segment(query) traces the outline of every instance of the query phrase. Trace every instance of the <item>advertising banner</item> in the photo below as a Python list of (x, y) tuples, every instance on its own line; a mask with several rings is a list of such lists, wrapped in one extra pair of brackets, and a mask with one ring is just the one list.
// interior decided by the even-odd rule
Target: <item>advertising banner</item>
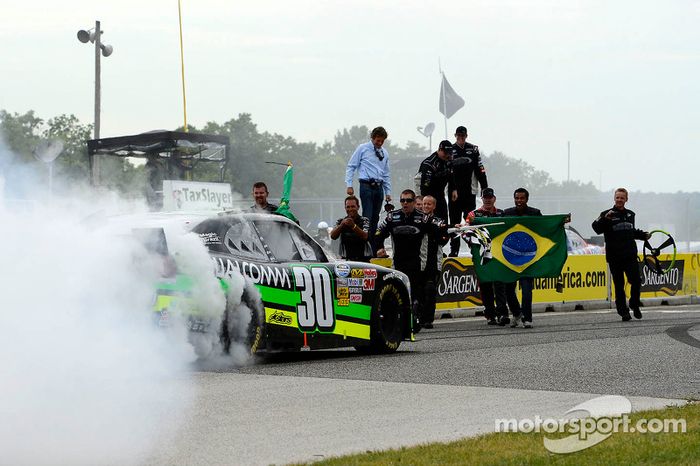
[[(675, 262), (665, 274), (658, 274), (646, 265), (640, 262), (639, 268), (641, 279), (641, 298), (653, 298), (673, 296), (694, 295), (698, 293), (698, 254), (677, 254)], [(662, 269), (665, 270), (671, 265), (672, 256), (667, 254), (663, 254), (659, 256), (659, 261)], [(626, 290), (629, 294), (629, 285), (627, 285)], [(640, 261), (643, 259), (640, 254)]]
[[(570, 302), (592, 300), (606, 300), (608, 296), (608, 282), (607, 266), (604, 255), (573, 255), (568, 257), (561, 274), (558, 278), (535, 278), (533, 289), (533, 303)], [(557, 283), (561, 283), (561, 292), (557, 292)]]
[(163, 180), (163, 207), (165, 211), (190, 211), (213, 210), (220, 211), (233, 208), (233, 198), (230, 184), (226, 183), (199, 182), (176, 180)]
[[(533, 303), (557, 303), (574, 302), (590, 300), (606, 300), (608, 296), (608, 278), (605, 257), (601, 255), (577, 255), (568, 257), (560, 276), (555, 278), (534, 278)], [(437, 287), (437, 309), (442, 310), (456, 308), (466, 308), (482, 305), (478, 281), (471, 258), (448, 258), (443, 261), (443, 267)], [(557, 291), (557, 283), (561, 283), (561, 292)], [(520, 299), (520, 288), (518, 284), (517, 292)]]
[(445, 309), (473, 307), (482, 305), (478, 281), (471, 258), (448, 258), (443, 261), (442, 270), (439, 276), (437, 286), (436, 309), (440, 310)]

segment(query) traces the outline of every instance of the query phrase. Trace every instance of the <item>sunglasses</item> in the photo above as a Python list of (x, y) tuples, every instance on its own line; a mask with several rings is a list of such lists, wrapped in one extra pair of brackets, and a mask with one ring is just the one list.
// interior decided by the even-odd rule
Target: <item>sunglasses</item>
[(414, 202), (415, 199), (413, 198), (401, 198), (400, 201), (402, 203), (407, 203)]

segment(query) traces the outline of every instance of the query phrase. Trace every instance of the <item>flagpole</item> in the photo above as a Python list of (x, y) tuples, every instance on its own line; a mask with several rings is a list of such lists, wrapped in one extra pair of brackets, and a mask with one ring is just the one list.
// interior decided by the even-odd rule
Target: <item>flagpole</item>
[(446, 102), (446, 98), (445, 81), (444, 72), (441, 71), (442, 77), (442, 81), (441, 85), (443, 100), (443, 107), (444, 111), (443, 115), (444, 117), (445, 139), (449, 138), (448, 137), (447, 126), (447, 119), (446, 115), (447, 111)]
[[(446, 115), (447, 111), (446, 104), (446, 92), (444, 84), (445, 84), (445, 80), (444, 73), (441, 67), (441, 61), (439, 56), (439, 72), (441, 76), (441, 93), (443, 101), (443, 108), (444, 112), (443, 114), (444, 118), (445, 138), (447, 140), (447, 120)], [(432, 146), (431, 149), (432, 151)]]
[(181, 1), (182, 0), (178, 0), (178, 7), (179, 29), (180, 46), (181, 70), (182, 91), (183, 101), (184, 130), (184, 132), (188, 132), (186, 103), (185, 80), (184, 57), (182, 29)]

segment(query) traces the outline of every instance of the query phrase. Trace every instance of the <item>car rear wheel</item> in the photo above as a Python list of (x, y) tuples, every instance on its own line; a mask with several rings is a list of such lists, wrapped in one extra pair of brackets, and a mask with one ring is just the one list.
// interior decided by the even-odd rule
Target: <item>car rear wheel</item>
[(230, 354), (235, 350), (241, 349), (248, 355), (254, 354), (261, 348), (263, 333), (263, 314), (262, 304), (255, 296), (255, 291), (250, 288), (254, 285), (248, 284), (242, 293), (240, 304), (236, 304), (227, 298), (227, 305), (221, 325), (220, 334), (221, 343), (226, 354)]
[(408, 299), (398, 286), (392, 282), (388, 282), (383, 285), (379, 291), (376, 302), (371, 315), (370, 344), (368, 347), (357, 347), (358, 350), (365, 351), (376, 354), (383, 354), (396, 352), (403, 338), (403, 334), (404, 322), (408, 315), (409, 304)]

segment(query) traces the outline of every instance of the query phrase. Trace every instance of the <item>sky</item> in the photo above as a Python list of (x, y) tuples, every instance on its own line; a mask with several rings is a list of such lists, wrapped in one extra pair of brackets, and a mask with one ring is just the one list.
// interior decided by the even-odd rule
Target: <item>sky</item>
[[(440, 66), (453, 87), (467, 102), (446, 124), (450, 140), (458, 124), (469, 128), (469, 138), (485, 155), (497, 150), (549, 172), (554, 181), (581, 180), (607, 191), (621, 185), (635, 191), (699, 191), (700, 122), (700, 0), (639, 1), (571, 0), (497, 0), (424, 2), (415, 0), (279, 1), (182, 0), (185, 73), (188, 124), (200, 127), (209, 121), (223, 122), (249, 112), (260, 130), (318, 143), (332, 140), (337, 131), (354, 125), (385, 126), (393, 143), (403, 146), (410, 140), (429, 145), (416, 128), (435, 121), (434, 146), (445, 136), (445, 122), (438, 110)], [(132, 1), (40, 0), (29, 3), (13, 2), (3, 6), (3, 22), (0, 32), (1, 109), (21, 113), (31, 110), (43, 118), (72, 113), (85, 123), (94, 121), (94, 46), (78, 42), (76, 32), (102, 21), (103, 42), (114, 47), (113, 55), (102, 59), (101, 137), (108, 137), (182, 126), (183, 112), (177, 0)]]

